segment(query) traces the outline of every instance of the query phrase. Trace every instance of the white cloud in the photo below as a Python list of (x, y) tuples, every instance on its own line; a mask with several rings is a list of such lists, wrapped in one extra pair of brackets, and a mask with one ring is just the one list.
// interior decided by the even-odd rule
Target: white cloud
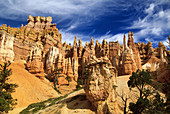
[(95, 20), (99, 16), (105, 14), (105, 12), (110, 12), (105, 5), (106, 2), (112, 0), (32, 0), (0, 0), (0, 18), (13, 20), (24, 21), (25, 21), (28, 16), (28, 15), (39, 16), (52, 16), (55, 20), (57, 24), (65, 21), (65, 19), (68, 23), (62, 26), (66, 28), (68, 32), (81, 25), (86, 24), (91, 24), (91, 22)]
[(169, 47), (168, 40), (168, 39), (164, 40), (161, 42), (167, 47)]
[[(139, 18), (139, 19), (134, 21), (132, 25), (126, 29), (140, 29), (139, 31), (134, 33), (134, 35), (137, 39), (139, 41), (141, 39), (145, 38), (145, 42), (146, 40), (147, 42), (146, 38), (147, 39), (149, 40), (147, 41), (152, 41), (158, 44), (159, 41), (163, 41), (164, 40), (164, 36), (162, 35), (168, 34), (168, 33), (170, 30), (170, 9), (164, 9), (159, 6), (159, 5), (168, 3), (170, 1), (164, 0), (162, 1), (164, 2), (155, 1), (155, 3), (151, 3), (148, 8), (145, 9), (144, 12), (146, 15), (143, 19)], [(153, 38), (150, 38), (151, 37)]]
[(71, 25), (70, 27), (65, 30), (68, 31), (69, 31), (77, 27), (75, 26), (77, 25)]
[(154, 28), (150, 31), (152, 31), (152, 34), (154, 34), (158, 36), (161, 34), (162, 30), (161, 28)]
[[(59, 31), (62, 33), (62, 42), (66, 42), (65, 41), (69, 44), (70, 42), (73, 46), (74, 39), (76, 35), (77, 37), (77, 42), (79, 38), (80, 39), (82, 40), (82, 44), (84, 47), (86, 42), (87, 42), (89, 43), (91, 39), (91, 36), (87, 35), (88, 36), (81, 34), (76, 34), (62, 30)], [(117, 34), (115, 35), (109, 34), (109, 30), (106, 34), (98, 37), (93, 37), (94, 41), (94, 43), (97, 39), (100, 44), (101, 44), (104, 38), (107, 42), (108, 42), (108, 43), (113, 41), (117, 41), (121, 44), (123, 44), (123, 40), (124, 34), (122, 33)], [(126, 35), (126, 39), (128, 39), (128, 33), (125, 34)]]
[(151, 38), (145, 38), (145, 41), (149, 42), (149, 41), (153, 43), (151, 44), (155, 44), (153, 45), (158, 44), (158, 42)]
[[(80, 15), (78, 14), (91, 16), (96, 12), (91, 12), (91, 10), (101, 6), (103, 2), (106, 2), (103, 0), (78, 0), (80, 1), (74, 0), (33, 0), (35, 1), (29, 0), (1, 0), (0, 3), (1, 8), (0, 13), (0, 17), (6, 18), (9, 19), (16, 19), (16, 17), (20, 17), (20, 16), (25, 14), (26, 15), (30, 14), (35, 15), (42, 13), (45, 14), (52, 14), (61, 16), (65, 16), (67, 17), (71, 15)], [(100, 15), (100, 13), (96, 14), (96, 15)], [(101, 10), (102, 12), (102, 7)]]
[[(123, 40), (124, 34), (122, 33), (121, 33), (114, 35), (110, 34), (106, 34), (102, 36), (95, 38), (94, 39), (99, 41), (101, 44), (104, 38), (108, 43), (113, 41), (117, 41), (121, 44), (123, 44)], [(127, 35), (126, 33), (126, 37), (127, 39)]]
[(159, 17), (163, 17), (164, 15), (164, 11), (161, 11), (158, 13)]
[[(116, 10), (121, 10), (125, 11), (132, 7), (137, 10), (137, 12), (144, 10), (141, 14), (145, 13), (146, 16), (140, 18), (136, 20), (134, 20), (133, 24), (129, 27), (127, 27), (128, 31), (130, 29), (140, 29), (140, 31), (136, 32), (134, 32), (134, 38), (135, 42), (137, 42), (145, 38), (150, 38), (150, 36), (154, 35), (158, 38), (159, 37), (162, 41), (162, 35), (170, 31), (170, 9), (164, 9), (159, 6), (159, 5), (164, 4), (168, 4), (170, 0), (150, 0), (154, 2), (149, 4), (147, 3), (149, 2), (144, 2), (142, 1), (140, 5), (136, 5), (134, 0), (127, 2), (127, 0), (124, 4), (123, 2), (118, 2), (121, 0), (33, 0), (35, 1), (29, 0), (0, 0), (0, 18), (7, 19), (22, 21), (25, 21), (26, 17), (30, 14), (34, 16), (40, 15), (41, 16), (48, 15), (53, 16), (53, 20), (55, 18), (57, 22), (56, 21), (57, 24), (63, 22), (63, 21), (68, 19), (68, 23), (64, 25), (63, 30), (60, 30), (60, 34), (61, 32), (63, 36), (63, 41), (66, 41), (70, 43), (73, 43), (75, 35), (76, 35), (84, 41), (82, 42), (89, 41), (90, 41), (92, 35), (95, 33), (100, 32), (93, 29), (93, 31), (87, 35), (80, 34), (73, 34), (71, 31), (78, 28), (79, 27), (83, 27), (85, 24), (87, 28), (89, 23), (89, 26), (94, 20), (101, 19), (97, 17), (107, 13), (110, 15), (114, 15), (114, 13), (120, 13)], [(100, 44), (104, 38), (105, 39), (109, 42), (110, 41), (114, 41), (118, 40), (121, 43), (123, 43), (123, 33), (118, 33), (114, 35), (111, 34), (111, 31), (109, 31), (104, 35), (96, 37), (94, 35), (94, 40), (99, 40)], [(155, 41), (154, 37), (152, 39)], [(105, 3), (109, 1), (109, 3)], [(141, 2), (137, 2), (137, 4), (139, 3)], [(126, 22), (129, 23), (131, 22)]]
[[(82, 41), (82, 45), (84, 46), (86, 41), (89, 42), (91, 38), (90, 36), (86, 36), (82, 34), (76, 34), (62, 30), (60, 30), (60, 32), (62, 35), (62, 42), (65, 42), (66, 40), (66, 43), (73, 45), (73, 43), (76, 35), (77, 37), (77, 42), (80, 38)], [(86, 39), (86, 40), (85, 41), (85, 39)]]
[(69, 45), (69, 43), (73, 44), (75, 36), (77, 35), (70, 33), (60, 30), (60, 32), (62, 35), (62, 42), (65, 42), (65, 40), (67, 44), (68, 43)]
[(152, 4), (150, 4), (150, 7), (146, 9), (145, 10), (146, 13), (151, 14), (152, 14), (155, 6), (152, 2)]

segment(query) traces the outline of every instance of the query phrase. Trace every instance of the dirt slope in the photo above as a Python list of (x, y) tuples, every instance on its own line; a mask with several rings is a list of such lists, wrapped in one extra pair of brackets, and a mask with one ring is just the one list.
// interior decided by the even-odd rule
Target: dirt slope
[[(58, 97), (59, 95), (55, 90), (46, 83), (42, 82), (41, 80), (37, 78), (33, 75), (31, 74), (26, 70), (25, 69), (24, 63), (20, 61), (16, 62), (11, 62), (13, 63), (9, 66), (12, 68), (12, 75), (11, 75), (9, 80), (8, 81), (12, 83), (16, 83), (19, 87), (16, 88), (16, 92), (12, 93), (13, 98), (17, 99), (17, 103), (16, 107), (25, 107), (29, 105), (30, 104), (46, 100), (53, 97)], [(0, 62), (1, 64), (4, 62)]]
[[(12, 80), (16, 80), (15, 78), (19, 79), (17, 81), (16, 83), (21, 83), (21, 85), (25, 85), (24, 83), (27, 82), (27, 86), (30, 86), (28, 87), (23, 86), (25, 87), (20, 86), (20, 88), (17, 88), (17, 92), (12, 95), (19, 100), (18, 108), (16, 108), (9, 114), (17, 114), (22, 110), (24, 109), (22, 103), (26, 103), (29, 104), (26, 101), (32, 102), (30, 100), (34, 101), (39, 102), (41, 97), (43, 100), (43, 96), (48, 96), (48, 93), (50, 96), (50, 92), (46, 93), (46, 94), (42, 92), (47, 91), (41, 86), (46, 86), (46, 85), (33, 76), (26, 71), (24, 70), (24, 79), (23, 76), (22, 79), (22, 80), (17, 78), (21, 78), (21, 77), (17, 76), (21, 73), (22, 74), (21, 70), (16, 72), (16, 70), (21, 67), (22, 69), (23, 67), (23, 65), (19, 63), (14, 63), (10, 66), (13, 68), (13, 74), (11, 77), (11, 82)], [(67, 97), (58, 102), (56, 102), (56, 104), (44, 109), (37, 112), (37, 114), (41, 113), (42, 114), (54, 114), (58, 113), (65, 114), (81, 114), (79, 113), (86, 114), (95, 114), (95, 110), (97, 110), (92, 105), (86, 98), (84, 90), (82, 88), (82, 90), (72, 93)], [(129, 78), (129, 76), (120, 76), (122, 77), (118, 77), (118, 86), (117, 91), (120, 92), (123, 87), (126, 94), (127, 92), (128, 94), (129, 90), (127, 86), (127, 82)], [(120, 98), (118, 96), (118, 103), (123, 106)], [(42, 85), (38, 87), (36, 84), (38, 82), (42, 84)], [(30, 78), (31, 76), (31, 83), (30, 80), (28, 81), (28, 73)], [(33, 86), (32, 89), (31, 88), (30, 90), (31, 86)], [(19, 99), (18, 97), (22, 96)], [(14, 68), (14, 67), (18, 67), (18, 68)], [(27, 77), (25, 77), (26, 75), (27, 73)], [(40, 88), (42, 89), (40, 92)], [(24, 91), (28, 90), (27, 91), (27, 92)], [(16, 75), (17, 77), (15, 77)], [(26, 79), (27, 81), (25, 81)], [(33, 95), (34, 93), (34, 97)], [(29, 91), (31, 92), (28, 92)], [(22, 100), (24, 101), (21, 101)]]

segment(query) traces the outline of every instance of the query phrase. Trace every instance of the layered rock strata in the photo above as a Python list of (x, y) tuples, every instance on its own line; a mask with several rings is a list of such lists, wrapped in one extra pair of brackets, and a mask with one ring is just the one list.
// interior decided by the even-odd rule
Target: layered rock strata
[(29, 72), (33, 74), (37, 77), (41, 79), (44, 79), (44, 68), (42, 60), (41, 62), (42, 58), (42, 49), (39, 47), (34, 47), (30, 54), (29, 61), (27, 63), (27, 68)]
[[(66, 77), (69, 76), (73, 82), (75, 80), (79, 77), (78, 76), (73, 74), (72, 66), (71, 62), (71, 58), (64, 58), (63, 54), (59, 52), (59, 49), (55, 47), (51, 47), (50, 49), (49, 47), (49, 50), (47, 54), (46, 63), (46, 70), (47, 74), (53, 73), (54, 75), (57, 71), (58, 72), (60, 73), (58, 79), (58, 85), (61, 85), (68, 84), (68, 80), (66, 80)], [(57, 74), (56, 76), (58, 76)]]
[[(44, 17), (36, 16), (34, 17), (30, 15), (27, 21), (27, 25), (21, 25), (21, 28), (15, 28), (5, 25), (5, 24), (0, 27), (0, 59), (6, 61), (8, 60), (13, 61), (19, 60), (30, 61), (36, 61), (28, 58), (34, 47), (39, 47), (41, 44), (41, 53), (40, 62), (42, 62), (44, 66), (43, 70), (47, 74), (53, 73), (57, 69), (62, 69), (60, 73), (64, 76), (62, 80), (64, 80), (67, 75), (76, 81), (81, 77), (80, 79), (84, 79), (84, 69), (88, 64), (89, 60), (95, 57), (99, 58), (107, 56), (110, 61), (112, 66), (118, 70), (118, 75), (132, 74), (134, 72), (138, 69), (147, 68), (155, 70), (160, 67), (160, 61), (167, 61), (166, 58), (168, 52), (162, 42), (159, 43), (159, 47), (154, 49), (152, 45), (152, 42), (148, 42), (148, 44), (141, 42), (134, 44), (133, 32), (129, 32), (128, 37), (128, 43), (126, 43), (126, 39), (124, 37), (124, 44), (120, 45), (118, 41), (113, 41), (108, 43), (104, 38), (101, 44), (96, 40), (96, 45), (92, 37), (90, 43), (86, 42), (85, 46), (83, 48), (81, 38), (77, 45), (77, 37), (76, 36), (72, 46), (66, 42), (62, 43), (62, 35), (58, 32), (60, 31), (56, 28), (56, 24), (52, 24), (52, 17)], [(62, 83), (67, 81), (60, 81)]]
[(78, 57), (77, 52), (78, 54), (77, 50), (78, 46), (77, 48), (77, 36), (76, 36), (74, 41), (73, 50), (72, 64), (73, 74), (74, 76), (74, 80), (77, 81), (78, 77)]
[(138, 49), (137, 49), (135, 44), (134, 41), (133, 36), (133, 32), (129, 32), (128, 37), (128, 46), (131, 50), (132, 48), (133, 57), (135, 61), (137, 69), (141, 69), (141, 62), (140, 55)]
[(47, 52), (46, 65), (46, 71), (48, 74), (53, 72), (54, 71), (56, 66), (55, 67), (57, 59), (59, 55), (59, 49), (55, 47), (50, 47), (48, 53)]
[(3, 61), (13, 61), (14, 59), (15, 53), (14, 55), (13, 47), (14, 37), (10, 35), (4, 31), (0, 31), (0, 60)]
[(123, 50), (121, 64), (119, 72), (120, 75), (128, 75), (133, 73), (131, 72), (135, 72), (137, 69), (136, 62), (135, 62), (132, 49), (127, 46), (126, 40), (126, 36), (124, 34), (124, 37), (123, 42), (124, 40), (123, 45)]

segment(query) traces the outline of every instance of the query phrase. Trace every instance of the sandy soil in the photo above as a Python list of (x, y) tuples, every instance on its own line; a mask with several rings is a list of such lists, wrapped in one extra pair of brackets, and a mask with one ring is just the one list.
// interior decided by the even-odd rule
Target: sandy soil
[[(74, 92), (68, 96), (68, 97), (57, 102), (56, 104), (38, 112), (36, 113), (41, 114), (55, 114), (59, 113), (64, 114), (95, 114), (95, 110), (96, 110), (92, 105), (86, 98), (84, 90), (82, 88), (82, 90)], [(125, 94), (129, 94), (129, 89), (127, 85), (127, 81), (129, 80), (129, 76), (121, 76), (119, 77), (118, 78), (117, 89), (118, 93), (120, 93), (121, 95), (122, 90), (123, 90)], [(16, 108), (9, 114), (17, 114), (25, 108), (19, 107), (17, 108)], [(117, 99), (118, 98), (117, 100), (120, 107), (120, 108), (123, 107), (123, 103), (120, 97), (118, 95)]]
[(130, 91), (128, 87), (127, 83), (129, 79), (130, 75), (125, 75), (127, 76), (119, 76), (117, 79), (117, 84), (118, 88), (117, 86), (117, 92), (118, 96), (117, 97), (117, 101), (121, 109), (123, 110), (124, 106), (124, 103), (121, 97), (123, 96), (124, 99), (128, 98), (127, 103), (127, 108), (129, 105), (128, 104), (131, 102), (135, 102), (137, 97), (139, 93), (137, 89), (135, 88), (134, 88)]
[[(24, 63), (21, 61), (17, 61), (19, 62), (11, 62), (13, 63), (9, 66), (12, 68), (12, 75), (11, 75), (9, 80), (8, 81), (12, 83), (15, 83), (19, 86), (15, 89), (17, 90), (13, 93), (12, 94), (13, 98), (17, 99), (17, 103), (16, 107), (20, 107), (16, 109), (15, 109), (11, 112), (9, 112), (13, 114), (16, 112), (14, 111), (20, 110), (20, 112), (23, 108), (21, 107), (26, 107), (30, 104), (43, 101), (53, 97), (59, 97), (60, 95), (50, 86), (48, 82), (44, 80), (44, 82), (37, 78), (33, 75), (31, 74), (26, 70), (25, 69)], [(1, 64), (4, 62), (0, 62)], [(45, 82), (47, 83), (44, 83)]]
[(8, 114), (18, 114), (27, 107), (18, 107), (16, 108), (15, 108), (11, 111), (8, 112)]

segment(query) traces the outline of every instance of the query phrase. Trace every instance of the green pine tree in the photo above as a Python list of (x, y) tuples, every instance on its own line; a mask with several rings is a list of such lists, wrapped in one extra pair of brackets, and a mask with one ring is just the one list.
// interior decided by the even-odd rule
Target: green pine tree
[[(135, 114), (147, 113), (150, 114), (154, 113), (155, 109), (157, 113), (159, 112), (163, 113), (165, 110), (164, 102), (159, 93), (156, 87), (151, 87), (152, 82), (152, 78), (149, 71), (148, 70), (144, 71), (146, 70), (139, 71), (141, 70), (137, 70), (137, 71), (132, 73), (132, 75), (129, 79), (128, 83), (128, 87), (131, 89), (136, 87), (137, 88), (139, 92), (139, 96), (136, 103), (131, 102), (129, 105), (129, 109)], [(150, 85), (151, 88), (149, 88), (145, 85)]]
[(15, 88), (18, 86), (15, 84), (7, 83), (7, 79), (8, 80), (10, 75), (12, 74), (12, 69), (10, 68), (9, 70), (8, 67), (12, 64), (9, 61), (7, 62), (5, 62), (4, 65), (0, 64), (0, 110), (1, 112), (5, 112), (7, 113), (8, 111), (13, 109), (14, 105), (18, 104), (16, 103), (16, 99), (13, 99), (11, 95), (11, 93), (15, 91)]

